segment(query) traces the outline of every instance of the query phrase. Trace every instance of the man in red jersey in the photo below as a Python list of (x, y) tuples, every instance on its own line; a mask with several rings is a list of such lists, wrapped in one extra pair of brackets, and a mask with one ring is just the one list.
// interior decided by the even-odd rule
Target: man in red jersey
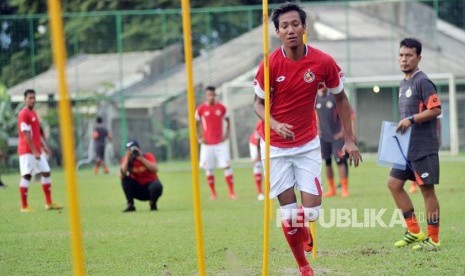
[[(302, 275), (314, 275), (305, 255), (305, 251), (312, 251), (312, 240), (308, 228), (304, 225), (309, 221), (314, 221), (318, 218), (322, 197), (321, 174), (322, 162), (314, 106), (319, 83), (325, 83), (329, 92), (334, 94), (336, 105), (344, 130), (344, 150), (348, 153), (350, 164), (357, 166), (362, 159), (354, 140), (351, 124), (350, 105), (344, 92), (340, 74), (341, 70), (332, 57), (325, 53), (304, 43), (303, 36), (306, 31), (306, 13), (297, 4), (287, 2), (273, 10), (272, 19), (277, 34), (283, 45), (269, 56), (269, 67), (271, 94), (270, 113), (271, 132), (270, 139), (270, 198), (277, 197), (280, 205), (284, 235), (296, 260)], [(262, 159), (265, 158), (264, 151), (264, 126), (265, 114), (264, 101), (265, 97), (264, 84), (264, 66), (262, 61), (259, 67), (253, 85), (255, 91), (254, 110), (263, 121), (259, 129), (261, 137)], [(302, 209), (298, 210), (297, 199), (293, 188), (300, 190)]]
[[(205, 91), (205, 102), (197, 107), (195, 115), (197, 122), (197, 128), (201, 125), (201, 131), (198, 131), (199, 136), (197, 141), (201, 144), (200, 155), (200, 167), (205, 170), (207, 182), (211, 191), (211, 199), (216, 201), (217, 195), (215, 188), (214, 172), (215, 164), (220, 168), (224, 169), (224, 175), (229, 191), (229, 198), (236, 199), (233, 187), (234, 185), (232, 167), (231, 169), (229, 150), (227, 141), (230, 133), (230, 126), (229, 115), (225, 106), (216, 101), (216, 88), (212, 86), (208, 86)], [(226, 121), (226, 131), (223, 130), (223, 121)]]
[(41, 177), (42, 188), (45, 195), (45, 209), (48, 210), (61, 209), (62, 206), (52, 202), (51, 191), (51, 179), (50, 168), (46, 156), (42, 154), (42, 137), (40, 129), (40, 123), (39, 118), (34, 110), (36, 99), (34, 90), (29, 89), (24, 92), (25, 107), (18, 113), (18, 131), (19, 135), (18, 150), (21, 179), (19, 184), (20, 188), (20, 193), (22, 205), (21, 212), (29, 212), (34, 211), (29, 207), (27, 199), (29, 183), (33, 174), (40, 173)]
[(127, 208), (122, 212), (132, 212), (136, 211), (134, 203), (134, 198), (143, 201), (149, 201), (151, 211), (155, 211), (158, 210), (157, 205), (158, 200), (163, 191), (163, 187), (157, 175), (158, 169), (156, 158), (153, 154), (147, 152), (145, 153), (142, 152), (137, 141), (133, 140), (126, 143), (126, 152), (121, 161), (121, 181), (123, 190), (127, 200)]
[(262, 164), (260, 158), (260, 146), (259, 148), (260, 140), (260, 136), (258, 132), (257, 128), (260, 123), (258, 120), (256, 127), (251, 134), (249, 138), (249, 149), (250, 157), (253, 163), (253, 170), (254, 180), (257, 191), (257, 200), (264, 200), (264, 196), (262, 190), (262, 181), (263, 177), (262, 173), (263, 169), (262, 168)]

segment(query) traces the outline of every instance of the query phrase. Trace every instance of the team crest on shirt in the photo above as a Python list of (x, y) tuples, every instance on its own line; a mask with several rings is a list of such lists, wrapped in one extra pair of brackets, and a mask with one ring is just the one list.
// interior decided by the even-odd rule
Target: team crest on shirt
[(329, 102), (326, 102), (326, 106), (329, 110), (330, 109), (333, 107), (333, 103), (331, 101), (327, 101)]
[(406, 92), (406, 97), (408, 98), (412, 96), (412, 91), (410, 87), (409, 87)]
[(315, 80), (315, 76), (314, 73), (309, 70), (304, 74), (303, 80), (304, 79), (305, 82), (310, 83), (314, 81)]
[(217, 116), (221, 116), (221, 110), (220, 109), (216, 109), (215, 111), (215, 115)]
[(320, 109), (321, 107), (321, 103), (317, 103), (316, 105), (316, 109)]
[(36, 121), (36, 117), (32, 117), (32, 122), (35, 122)]
[(207, 110), (204, 115), (205, 116), (209, 116), (210, 114), (209, 110), (208, 112)]

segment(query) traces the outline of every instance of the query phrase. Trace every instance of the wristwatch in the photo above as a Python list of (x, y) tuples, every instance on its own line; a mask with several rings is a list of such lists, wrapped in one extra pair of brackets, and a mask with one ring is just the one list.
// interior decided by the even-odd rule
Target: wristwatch
[(414, 116), (412, 115), (411, 114), (408, 118), (411, 124), (412, 124), (416, 123), (414, 121)]

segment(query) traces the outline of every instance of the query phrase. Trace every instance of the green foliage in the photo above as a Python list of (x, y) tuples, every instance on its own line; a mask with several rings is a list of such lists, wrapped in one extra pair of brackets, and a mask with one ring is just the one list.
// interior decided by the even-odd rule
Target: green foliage
[[(120, 213), (125, 207), (125, 199), (119, 182), (118, 167), (112, 167), (110, 175), (94, 175), (90, 168), (78, 171), (78, 186), (82, 233), (87, 275), (197, 275), (197, 261), (190, 163), (161, 163), (159, 176), (164, 186), (158, 212), (150, 212), (148, 202), (136, 201), (137, 212), (129, 214)], [(441, 205), (441, 237), (443, 248), (437, 252), (412, 252), (410, 248), (395, 249), (393, 243), (403, 235), (403, 227), (384, 228), (380, 227), (356, 228), (324, 227), (317, 225), (317, 258), (313, 260), (308, 256), (316, 275), (465, 275), (463, 243), (464, 238), (465, 215), (461, 208), (465, 189), (465, 181), (463, 177), (463, 161), (445, 160), (441, 182), (436, 188)], [(44, 196), (37, 182), (30, 183), (29, 202), (35, 213), (25, 214), (19, 212), (19, 195), (15, 186), (18, 180), (17, 174), (2, 175), (2, 180), (11, 186), (0, 191), (0, 206), (2, 213), (0, 248), (0, 275), (70, 275), (72, 270), (70, 239), (69, 204), (66, 200), (66, 180), (63, 172), (52, 168), (53, 199), (66, 207), (61, 211), (44, 211), (43, 206)], [(209, 192), (202, 173), (200, 177), (200, 190), (205, 261), (208, 275), (261, 275), (263, 242), (263, 202), (257, 201), (252, 172), (252, 164), (236, 162), (233, 166), (238, 200), (229, 200), (222, 170), (215, 170), (218, 200), (213, 202), (209, 200)], [(351, 195), (348, 199), (339, 197), (324, 199), (323, 209), (341, 208), (362, 210), (366, 208), (387, 209), (386, 214), (392, 212), (394, 203), (385, 184), (389, 173), (387, 168), (378, 167), (372, 158), (350, 172)], [(269, 245), (269, 276), (298, 275), (297, 267), (280, 228), (276, 224), (278, 204), (273, 200)], [(418, 193), (411, 196), (418, 214), (424, 212), (422, 194)], [(425, 230), (425, 222), (420, 225)]]

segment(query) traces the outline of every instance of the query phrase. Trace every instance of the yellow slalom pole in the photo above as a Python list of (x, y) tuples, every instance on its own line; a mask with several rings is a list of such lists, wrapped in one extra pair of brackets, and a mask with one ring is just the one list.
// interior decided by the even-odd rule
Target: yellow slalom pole
[[(311, 221), (313, 222), (310, 222), (310, 229), (312, 236), (313, 242), (312, 255), (312, 259), (315, 260), (317, 256), (317, 249), (316, 244), (317, 246), (316, 239), (316, 229), (315, 222)], [(306, 31), (303, 36), (303, 39), (304, 43), (308, 43), (307, 42), (308, 37)]]
[(189, 129), (191, 165), (193, 188), (194, 211), (197, 246), (197, 255), (198, 271), (201, 276), (206, 275), (205, 267), (203, 241), (202, 227), (201, 208), (199, 186), (199, 173), (197, 135), (196, 123), (194, 115), (195, 111), (195, 94), (193, 82), (192, 57), (191, 25), (190, 14), (190, 0), (181, 0), (182, 8), (182, 18), (183, 32), (184, 46), (185, 66), (187, 74), (187, 89), (188, 107)]
[(51, 26), (51, 38), (54, 64), (58, 74), (59, 106), (59, 118), (61, 139), (63, 142), (63, 157), (65, 169), (67, 188), (67, 194), (69, 205), (69, 215), (71, 230), (71, 240), (73, 263), (73, 267), (74, 275), (85, 275), (85, 268), (81, 229), (80, 228), (80, 220), (78, 202), (79, 204), (77, 189), (76, 179), (74, 143), (74, 135), (73, 124), (70, 103), (68, 94), (65, 70), (66, 53), (64, 40), (63, 25), (61, 14), (60, 0), (48, 0), (48, 14)]
[(264, 61), (264, 75), (265, 103), (265, 171), (264, 178), (265, 187), (264, 222), (263, 258), (262, 276), (268, 275), (269, 247), (269, 236), (270, 214), (270, 210), (271, 200), (269, 199), (270, 173), (270, 91), (269, 70), (269, 66), (268, 21), (268, 4), (267, 0), (262, 0), (263, 24), (263, 39)]

